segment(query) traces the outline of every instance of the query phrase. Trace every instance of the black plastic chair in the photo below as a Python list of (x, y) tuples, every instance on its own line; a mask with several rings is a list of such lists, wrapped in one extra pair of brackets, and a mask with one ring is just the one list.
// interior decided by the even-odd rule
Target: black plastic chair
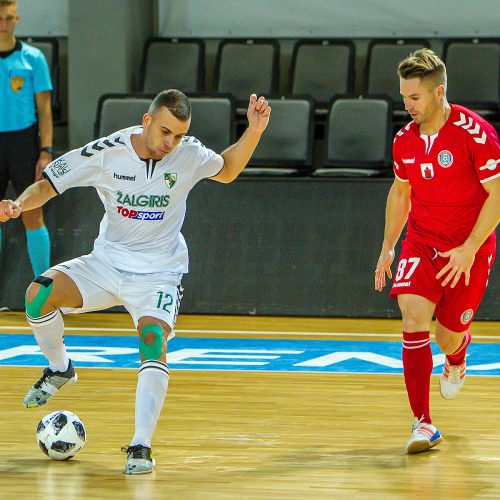
[(145, 43), (140, 75), (140, 89), (147, 93), (158, 93), (163, 90), (174, 88), (186, 93), (202, 91), (204, 79), (204, 62), (205, 46), (204, 41), (197, 39), (155, 38), (151, 38)]
[(331, 101), (328, 113), (323, 166), (312, 173), (317, 176), (378, 176), (384, 173), (390, 165), (390, 156), (392, 128), (392, 102), (384, 96), (369, 96), (367, 97), (341, 97), (335, 98)]
[(215, 88), (217, 92), (230, 93), (235, 97), (238, 103), (246, 103), (251, 93), (268, 96), (277, 94), (279, 77), (279, 45), (276, 40), (264, 39), (246, 39), (242, 40), (224, 40), (220, 43), (217, 56), (215, 71)]
[(308, 95), (312, 97), (317, 107), (326, 109), (331, 99), (336, 95), (352, 94), (354, 87), (354, 57), (355, 51), (353, 42), (348, 40), (333, 39), (319, 39), (317, 40), (299, 40), (295, 43), (291, 60), (288, 92), (292, 95)]

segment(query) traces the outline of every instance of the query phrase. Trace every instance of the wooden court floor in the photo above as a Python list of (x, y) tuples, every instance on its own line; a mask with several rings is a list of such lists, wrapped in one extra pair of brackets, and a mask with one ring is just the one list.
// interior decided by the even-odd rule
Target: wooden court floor
[[(407, 457), (402, 450), (409, 436), (410, 417), (402, 375), (285, 373), (172, 370), (168, 394), (153, 443), (157, 467), (154, 473), (146, 476), (125, 476), (122, 471), (126, 459), (119, 446), (127, 445), (133, 432), (136, 371), (130, 370), (80, 368), (78, 384), (64, 389), (43, 408), (28, 410), (21, 405), (26, 389), (40, 376), (40, 368), (0, 367), (2, 396), (0, 435), (0, 499), (12, 499), (286, 499), (443, 499), (500, 498), (500, 402), (498, 377), (471, 376), (458, 399), (449, 402), (439, 398), (438, 377), (433, 377), (431, 402), (435, 422), (446, 441), (431, 452)], [(275, 332), (276, 338), (369, 339), (375, 341), (398, 341), (399, 321), (289, 318), (181, 316), (177, 325), (178, 336), (232, 337), (256, 338), (263, 332)], [(50, 460), (41, 453), (35, 440), (35, 427), (42, 416), (59, 408), (76, 412), (86, 424), (88, 436), (86, 447), (75, 459), (63, 463)], [(88, 332), (90, 328), (117, 328), (101, 334), (133, 335), (131, 321), (123, 314), (89, 314), (66, 318), (66, 325), (74, 329), (67, 334)], [(18, 313), (1, 313), (0, 333), (29, 333), (23, 316)], [(477, 342), (500, 343), (498, 323), (477, 322), (473, 331)], [(381, 334), (366, 338), (361, 333)]]

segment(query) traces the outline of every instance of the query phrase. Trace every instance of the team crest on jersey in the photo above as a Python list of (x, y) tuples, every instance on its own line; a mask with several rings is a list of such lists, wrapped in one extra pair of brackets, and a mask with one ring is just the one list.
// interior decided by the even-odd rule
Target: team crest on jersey
[(21, 91), (24, 85), (25, 78), (17, 76), (12, 76), (10, 82), (11, 88), (14, 93), (17, 93)]
[(462, 314), (460, 318), (461, 323), (465, 325), (466, 324), (470, 321), (473, 315), (473, 309), (469, 309), (462, 313)]
[(177, 180), (177, 174), (175, 173), (165, 173), (164, 175), (164, 179), (167, 186), (170, 189), (174, 186)]
[(421, 163), (420, 165), (423, 178), (427, 180), (431, 180), (434, 176), (434, 172), (433, 165), (432, 163)]
[(450, 167), (453, 163), (453, 156), (451, 152), (447, 150), (442, 150), (438, 155), (438, 162), (441, 167), (446, 168)]

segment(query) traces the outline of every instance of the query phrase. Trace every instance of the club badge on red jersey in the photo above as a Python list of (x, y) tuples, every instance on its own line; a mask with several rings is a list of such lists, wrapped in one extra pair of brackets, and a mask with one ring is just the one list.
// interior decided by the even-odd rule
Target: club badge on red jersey
[(421, 169), (422, 177), (427, 180), (431, 180), (434, 176), (434, 172), (433, 165), (432, 163), (421, 163), (420, 165)]
[(446, 168), (450, 167), (453, 163), (453, 156), (451, 152), (447, 150), (442, 150), (438, 155), (438, 163), (441, 167)]
[(473, 309), (469, 309), (465, 311), (464, 311), (461, 316), (460, 319), (461, 323), (465, 325), (466, 324), (470, 321), (474, 313)]

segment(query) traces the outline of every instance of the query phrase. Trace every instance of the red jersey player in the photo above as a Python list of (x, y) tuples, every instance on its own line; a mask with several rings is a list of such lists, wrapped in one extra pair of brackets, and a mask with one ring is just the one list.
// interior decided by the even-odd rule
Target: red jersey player
[(407, 110), (414, 120), (396, 134), (393, 146), (395, 180), (388, 195), (384, 238), (375, 273), (375, 289), (381, 291), (386, 284), (386, 276), (393, 278), (390, 267), (394, 258), (394, 247), (408, 218), (408, 226), (391, 292), (391, 298), (397, 298), (403, 320), (403, 363), (406, 388), (414, 418), (411, 437), (406, 446), (407, 454), (428, 450), (442, 441), (440, 433), (432, 423), (429, 407), (430, 380), (433, 364), (429, 338), (432, 316), (436, 314), (435, 340), (447, 357), (440, 381), (441, 395), (448, 400), (455, 397), (464, 383), (466, 350), (471, 340), (469, 325), (486, 289), (489, 273), (495, 257), (495, 229), (500, 219), (500, 149), (497, 135), (493, 127), (477, 114), (461, 106), (448, 104), (446, 97), (446, 67), (438, 56), (428, 48), (413, 53), (399, 64), (400, 90)]

